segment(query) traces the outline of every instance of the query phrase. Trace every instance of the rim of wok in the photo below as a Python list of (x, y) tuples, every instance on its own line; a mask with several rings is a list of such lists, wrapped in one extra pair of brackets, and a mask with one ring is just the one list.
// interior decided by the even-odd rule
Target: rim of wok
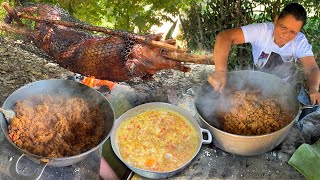
[[(14, 143), (10, 138), (7, 133), (4, 132), (4, 128), (1, 122), (1, 129), (6, 138), (14, 147), (22, 152), (30, 158), (34, 158), (41, 161), (42, 160), (49, 160), (47, 163), (50, 163), (50, 160), (64, 160), (73, 159), (78, 157), (81, 156), (87, 155), (101, 147), (110, 136), (114, 126), (115, 121), (114, 119), (110, 130), (108, 133), (106, 132), (104, 134), (105, 137), (102, 139), (100, 143), (91, 148), (91, 149), (81, 153), (75, 155), (62, 157), (52, 158), (38, 155), (21, 148)], [(113, 120), (114, 118), (114, 112), (113, 108), (110, 103), (105, 97), (103, 94), (96, 90), (85, 85), (84, 84), (69, 80), (57, 79), (48, 79), (46, 80), (41, 80), (29, 83), (17, 89), (12, 93), (8, 96), (2, 105), (2, 109), (4, 104), (8, 101), (10, 97), (16, 95), (14, 94), (19, 92), (17, 91), (22, 91), (27, 88), (31, 85), (39, 82), (52, 81), (69, 81), (73, 83), (78, 83), (77, 85), (85, 87), (87, 89), (89, 88), (99, 94), (96, 95), (103, 97), (109, 103), (110, 107), (113, 112)], [(10, 124), (5, 118), (1, 112), (0, 115), (0, 120), (3, 119), (5, 124), (7, 124), (7, 130), (8, 128), (9, 123)], [(50, 94), (46, 93), (48, 94), (43, 94), (46, 95), (51, 95)], [(31, 96), (27, 96), (27, 98)], [(107, 131), (106, 127), (105, 131)]]
[[(173, 175), (179, 172), (187, 166), (198, 154), (203, 144), (201, 139), (203, 139), (203, 135), (202, 133), (197, 131), (197, 128), (201, 129), (200, 125), (198, 123), (190, 113), (184, 109), (180, 107), (173, 105), (169, 103), (161, 102), (152, 102), (148, 103), (142, 104), (131, 109), (126, 112), (117, 119), (118, 120), (122, 117), (121, 121), (116, 128), (113, 128), (111, 135), (114, 139), (114, 143), (112, 143), (112, 138), (111, 140), (112, 150), (115, 145), (117, 152), (115, 152), (116, 156), (126, 165), (132, 167), (137, 170), (152, 173), (163, 174), (174, 173)], [(190, 159), (177, 168), (169, 171), (156, 171), (139, 168), (129, 163), (125, 160), (122, 157), (119, 151), (119, 147), (117, 142), (116, 141), (116, 135), (119, 130), (119, 126), (124, 122), (129, 120), (134, 117), (146, 111), (150, 110), (154, 110), (155, 109), (167, 109), (176, 113), (177, 113), (184, 118), (187, 122), (191, 124), (191, 126), (195, 128), (195, 131), (197, 135), (201, 135), (198, 138), (199, 141), (196, 150)], [(140, 112), (133, 116), (128, 117), (130, 118), (123, 119), (124, 117), (122, 116), (129, 116), (127, 115), (134, 113), (138, 108), (145, 107), (143, 106), (147, 106), (144, 110)], [(195, 122), (198, 126), (196, 127), (184, 116), (188, 116), (192, 117)], [(183, 115), (175, 110), (174, 110), (170, 108), (175, 108), (186, 114)], [(148, 108), (149, 105), (159, 106), (165, 106), (163, 107), (156, 107)], [(165, 178), (167, 178), (171, 177), (171, 175), (170, 175)]]
[[(206, 125), (215, 129), (224, 134), (230, 135), (234, 137), (240, 137), (244, 138), (251, 139), (258, 137), (270, 136), (271, 135), (278, 133), (278, 132), (283, 130), (288, 126), (292, 124), (299, 115), (301, 113), (300, 108), (300, 104), (298, 110), (298, 111), (289, 122), (284, 126), (282, 128), (270, 133), (259, 135), (240, 135), (227, 132), (220, 129), (210, 124), (207, 121), (199, 112), (198, 107), (196, 101), (194, 101), (195, 108), (197, 113), (202, 121), (206, 123)], [(266, 73), (258, 71), (250, 70), (240, 70), (238, 71), (231, 71), (226, 74), (235, 73), (233, 72), (238, 73), (245, 71), (251, 71), (265, 74), (271, 77), (273, 77), (282, 81), (284, 80), (276, 76)], [(194, 99), (199, 99), (200, 94), (199, 91), (197, 91)], [(206, 84), (210, 85), (207, 80), (206, 82), (201, 85), (200, 90)], [(295, 92), (294, 88), (290, 85), (290, 89), (291, 89)], [(284, 83), (286, 83), (285, 80)]]

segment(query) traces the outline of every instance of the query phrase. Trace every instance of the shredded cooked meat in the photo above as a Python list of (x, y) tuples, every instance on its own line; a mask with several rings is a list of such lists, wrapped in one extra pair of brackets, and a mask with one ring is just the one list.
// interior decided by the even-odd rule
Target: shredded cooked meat
[(67, 97), (69, 98), (54, 96), (43, 95), (35, 97), (34, 96), (22, 101), (17, 102), (14, 109), (16, 111), (17, 117), (10, 122), (9, 129), (9, 136), (17, 146), (31, 153), (45, 157), (54, 158), (72, 156), (88, 151), (100, 143), (103, 137), (105, 131), (103, 111), (99, 110), (99, 107), (91, 107), (87, 101), (78, 97)]
[(242, 135), (261, 135), (271, 133), (276, 131), (282, 128), (288, 124), (292, 118), (289, 114), (285, 113), (275, 99), (263, 99), (261, 96), (262, 93), (257, 91), (251, 92), (240, 91), (236, 91), (234, 95), (230, 97), (231, 110), (225, 113), (223, 117), (224, 119), (224, 131), (235, 134)]

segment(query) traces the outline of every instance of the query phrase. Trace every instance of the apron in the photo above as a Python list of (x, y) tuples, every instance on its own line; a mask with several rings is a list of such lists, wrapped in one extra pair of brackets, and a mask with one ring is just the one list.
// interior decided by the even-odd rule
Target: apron
[[(297, 84), (297, 72), (296, 63), (297, 59), (294, 55), (294, 43), (292, 43), (292, 55), (286, 56), (282, 56), (277, 53), (271, 51), (269, 54), (262, 51), (258, 59), (254, 64), (254, 65), (253, 69), (259, 71), (265, 72), (271, 74), (272, 74), (282, 79), (290, 84), (295, 88)], [(298, 96), (298, 99), (302, 104), (307, 105), (311, 105), (310, 101), (309, 96), (305, 90), (304, 86), (302, 85)], [(303, 108), (298, 120), (299, 120), (300, 125), (303, 121), (301, 121), (305, 116), (315, 111), (320, 111), (320, 107), (316, 107), (312, 108)], [(265, 49), (266, 45), (263, 49)]]
[[(297, 58), (294, 55), (294, 43), (292, 43), (292, 54), (290, 55), (286, 55), (282, 56), (277, 53), (271, 51), (271, 53), (265, 53), (263, 50), (259, 56), (258, 60), (254, 63), (254, 65), (253, 69), (255, 70), (272, 74), (282, 79), (290, 84), (291, 84), (294, 88), (297, 82), (296, 77), (297, 79), (296, 73), (297, 75), (296, 68), (296, 62)], [(266, 45), (263, 49), (265, 49)]]

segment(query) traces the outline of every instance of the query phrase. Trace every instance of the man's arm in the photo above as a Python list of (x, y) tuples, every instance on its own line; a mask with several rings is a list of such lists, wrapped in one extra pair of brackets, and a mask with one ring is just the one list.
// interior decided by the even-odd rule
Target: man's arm
[(237, 44), (241, 44), (245, 42), (244, 37), (244, 35), (241, 28), (235, 28), (233, 29), (227, 30), (219, 33), (216, 40), (214, 47), (214, 55), (215, 71), (210, 75), (208, 79), (209, 83), (213, 86), (216, 91), (221, 92), (223, 91), (224, 87), (226, 84), (227, 76), (226, 78), (227, 68), (227, 64), (228, 58), (230, 51), (232, 45)]
[(227, 62), (230, 50), (232, 45), (237, 44), (241, 44), (245, 42), (243, 33), (241, 28), (236, 28), (228, 30), (219, 33), (216, 40), (214, 47), (214, 54), (215, 70), (217, 71), (221, 70), (222, 71), (226, 71), (227, 69)]
[(319, 68), (315, 60), (314, 56), (308, 56), (306, 57), (300, 58), (299, 61), (301, 62), (303, 70), (307, 80), (308, 92), (312, 104), (316, 104), (316, 103), (320, 104), (319, 83), (320, 85), (320, 73)]

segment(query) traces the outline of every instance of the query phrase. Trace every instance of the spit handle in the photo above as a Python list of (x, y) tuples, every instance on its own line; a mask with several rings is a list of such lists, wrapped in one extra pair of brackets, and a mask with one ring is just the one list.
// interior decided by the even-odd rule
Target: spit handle
[(209, 130), (201, 128), (200, 128), (202, 133), (207, 134), (208, 139), (202, 139), (202, 143), (205, 144), (210, 144), (212, 141), (212, 135)]
[[(44, 171), (44, 170), (48, 164), (49, 163), (45, 163), (42, 168), (39, 174), (39, 175), (37, 175), (38, 173), (37, 173), (33, 175), (27, 176), (23, 175), (18, 172), (18, 167), (19, 161), (20, 161), (22, 157), (26, 156), (28, 155), (22, 154), (17, 160), (16, 162), (12, 163), (11, 164), (9, 168), (10, 174), (12, 177), (18, 180), (39, 180)], [(39, 172), (39, 170), (37, 171)]]

